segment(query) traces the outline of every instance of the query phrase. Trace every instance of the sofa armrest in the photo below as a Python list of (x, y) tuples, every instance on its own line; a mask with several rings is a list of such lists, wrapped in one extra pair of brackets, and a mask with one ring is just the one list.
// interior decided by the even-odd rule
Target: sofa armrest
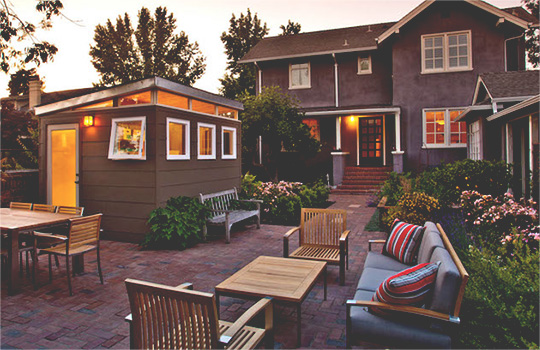
[(369, 240), (368, 243), (368, 251), (371, 251), (371, 248), (372, 244), (382, 244), (386, 243), (386, 240), (381, 239), (377, 239), (375, 240)]
[(417, 307), (400, 305), (396, 305), (385, 303), (372, 301), (356, 300), (347, 300), (346, 304), (347, 306), (347, 318), (351, 317), (350, 316), (350, 307), (354, 306), (371, 307), (375, 307), (387, 310), (396, 311), (426, 317), (458, 324), (460, 323), (459, 317), (455, 317), (451, 315), (446, 314), (431, 310)]

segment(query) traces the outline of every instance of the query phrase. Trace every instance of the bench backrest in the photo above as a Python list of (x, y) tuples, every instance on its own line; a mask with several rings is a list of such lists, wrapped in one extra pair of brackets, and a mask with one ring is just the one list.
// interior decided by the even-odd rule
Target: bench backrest
[[(207, 205), (213, 210), (218, 210), (216, 211), (225, 210), (230, 210), (231, 202), (235, 200), (238, 200), (238, 196), (236, 188), (232, 188), (234, 189), (214, 193), (206, 194), (200, 194), (200, 202)], [(216, 213), (212, 215), (214, 217), (224, 214)]]
[(339, 247), (339, 240), (341, 235), (346, 229), (346, 210), (326, 209), (301, 208), (301, 215), (300, 245), (314, 245), (330, 247)]

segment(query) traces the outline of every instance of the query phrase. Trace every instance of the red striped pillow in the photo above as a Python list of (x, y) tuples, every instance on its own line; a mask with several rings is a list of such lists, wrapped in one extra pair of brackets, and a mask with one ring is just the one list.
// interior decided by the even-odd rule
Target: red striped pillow
[[(377, 301), (395, 305), (402, 305), (415, 306), (419, 307), (425, 304), (426, 299), (430, 294), (435, 282), (440, 262), (426, 263), (420, 264), (402, 271), (397, 274), (386, 279), (378, 288), (373, 296), (372, 301)], [(374, 307), (368, 308), (373, 314), (386, 315), (391, 314), (391, 311), (381, 309)]]
[(418, 251), (425, 228), (421, 226), (406, 223), (395, 219), (395, 220), (392, 226), (391, 232), (383, 248), (383, 252), (395, 258), (402, 263), (411, 265), (416, 263)]

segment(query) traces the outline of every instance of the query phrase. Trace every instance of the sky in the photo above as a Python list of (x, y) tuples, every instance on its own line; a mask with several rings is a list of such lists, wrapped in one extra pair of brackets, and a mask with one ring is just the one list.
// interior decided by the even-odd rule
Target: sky
[[(229, 29), (229, 21), (233, 13), (238, 16), (249, 8), (270, 28), (269, 36), (276, 36), (282, 31), (278, 28), (290, 20), (300, 23), (304, 32), (371, 24), (398, 20), (420, 4), (422, 0), (194, 0), (190, 1), (180, 0), (63, 0), (64, 8), (62, 17), (55, 18), (51, 29), (47, 31), (40, 31), (36, 34), (39, 40), (48, 41), (56, 45), (58, 50), (53, 62), (46, 63), (38, 67), (38, 73), (45, 81), (45, 92), (88, 87), (99, 80), (99, 75), (92, 65), (89, 53), (96, 25), (103, 24), (109, 19), (113, 20), (127, 12), (130, 16), (133, 26), (137, 21), (137, 12), (145, 5), (152, 13), (157, 6), (165, 6), (177, 20), (177, 32), (183, 31), (188, 35), (190, 42), (196, 41), (206, 59), (206, 72), (193, 86), (217, 94), (220, 86), (219, 79), (223, 77), (226, 70), (226, 57), (223, 44), (220, 39), (221, 34)], [(36, 0), (9, 0), (19, 16), (25, 20), (37, 22), (35, 7)], [(489, 0), (488, 2), (500, 8), (520, 6), (520, 0)], [(0, 97), (8, 96), (9, 75), (0, 72)]]

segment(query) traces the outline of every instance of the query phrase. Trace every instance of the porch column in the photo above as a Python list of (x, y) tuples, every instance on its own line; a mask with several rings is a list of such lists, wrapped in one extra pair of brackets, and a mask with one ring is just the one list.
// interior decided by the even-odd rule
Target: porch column
[(341, 117), (337, 117), (336, 120), (336, 144), (335, 149), (337, 150), (341, 150)]
[(332, 152), (331, 153), (333, 160), (333, 186), (336, 187), (341, 184), (344, 176), (345, 169), (346, 163), (346, 159), (350, 153), (346, 152), (342, 152), (341, 149), (342, 145), (341, 140), (341, 117), (336, 117), (336, 143), (335, 147), (336, 151)]
[(395, 134), (396, 150), (392, 151), (393, 157), (393, 171), (399, 173), (403, 173), (403, 156), (404, 152), (401, 149), (401, 140), (400, 133), (401, 135), (400, 124), (400, 110), (394, 114), (395, 118)]

